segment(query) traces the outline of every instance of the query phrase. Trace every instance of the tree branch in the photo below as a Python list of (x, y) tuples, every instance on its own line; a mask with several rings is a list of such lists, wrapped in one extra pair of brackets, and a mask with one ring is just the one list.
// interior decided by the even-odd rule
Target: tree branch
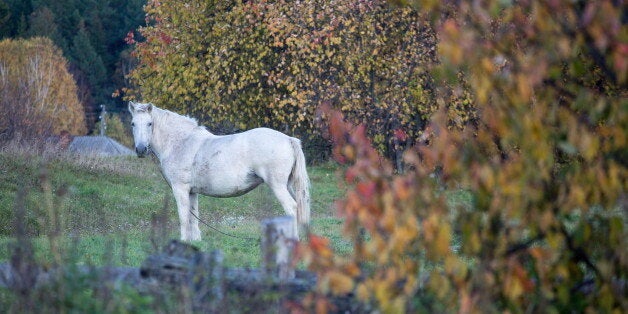
[(572, 259), (577, 262), (582, 262), (590, 269), (594, 272), (597, 277), (604, 281), (604, 279), (601, 273), (597, 267), (593, 263), (588, 255), (583, 248), (575, 245), (573, 238), (568, 232), (562, 222), (560, 226), (560, 231), (566, 239), (566, 243), (568, 248), (573, 254)]
[(504, 254), (504, 257), (508, 257), (520, 251), (528, 249), (530, 246), (539, 241), (544, 239), (545, 237), (545, 233), (543, 232), (536, 236), (523, 242), (515, 244), (508, 248)]

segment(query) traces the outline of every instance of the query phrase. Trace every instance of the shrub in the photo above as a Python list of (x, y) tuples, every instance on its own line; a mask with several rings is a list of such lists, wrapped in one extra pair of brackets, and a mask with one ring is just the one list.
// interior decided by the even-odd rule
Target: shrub
[[(615, 2), (528, 1), (513, 3), (501, 1), (468, 2), (415, 1), (416, 5), (429, 12), (438, 31), (440, 64), (433, 70), (440, 83), (436, 89), (440, 107), (429, 123), (434, 135), (427, 145), (419, 145), (403, 156), (410, 170), (403, 174), (393, 174), (390, 162), (376, 153), (362, 126), (354, 128), (337, 116), (332, 124), (335, 159), (349, 164), (343, 179), (353, 187), (337, 207), (345, 222), (345, 233), (353, 242), (354, 252), (347, 258), (335, 255), (324, 238), (313, 236), (302, 250), (303, 259), (319, 274), (318, 290), (304, 305), (329, 310), (328, 295), (354, 294), (361, 301), (384, 312), (440, 311), (455, 312), (624, 312), (626, 308), (625, 291), (627, 278), (625, 193), (628, 175), (625, 152), (627, 68), (622, 5)], [(478, 123), (462, 129), (449, 127), (446, 98), (466, 89), (477, 107)], [(471, 200), (471, 206), (451, 205), (447, 197), (461, 187)], [(440, 169), (437, 179), (432, 178), (435, 169)]]

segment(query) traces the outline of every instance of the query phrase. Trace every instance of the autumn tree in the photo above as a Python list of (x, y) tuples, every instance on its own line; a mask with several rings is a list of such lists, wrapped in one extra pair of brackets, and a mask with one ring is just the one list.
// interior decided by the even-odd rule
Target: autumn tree
[(69, 61), (69, 69), (78, 85), (79, 97), (85, 108), (88, 127), (93, 126), (99, 110), (99, 105), (105, 104), (110, 108), (125, 108), (121, 98), (111, 97), (118, 94), (116, 90), (124, 86), (124, 67), (128, 63), (122, 62), (130, 49), (124, 40), (126, 34), (140, 25), (144, 17), (142, 9), (147, 0), (0, 0), (0, 39), (14, 38), (46, 37), (51, 39), (55, 45), (61, 49), (65, 58)]
[(83, 107), (77, 97), (77, 88), (74, 79), (69, 73), (67, 68), (68, 64), (57, 47), (48, 38), (33, 38), (26, 40), (4, 40), (0, 42), (0, 135), (3, 139), (11, 138), (19, 133), (25, 136), (37, 136), (53, 134), (60, 134), (63, 130), (78, 135), (86, 133)]
[[(339, 214), (345, 219), (344, 228), (355, 249), (348, 257), (335, 255), (328, 240), (315, 236), (300, 250), (303, 258), (318, 275), (318, 292), (309, 296), (303, 305), (322, 311), (333, 307), (327, 296), (354, 294), (368, 308), (394, 313), (411, 311), (480, 313), (493, 312), (626, 312), (628, 305), (625, 296), (628, 267), (626, 235), (627, 141), (627, 30), (622, 3), (607, 1), (526, 1), (516, 2), (416, 1), (411, 4), (429, 16), (438, 34), (438, 64), (431, 70), (437, 84), (436, 99), (441, 106), (431, 120), (429, 145), (419, 145), (404, 156), (413, 170), (401, 175), (394, 174), (390, 163), (373, 149), (363, 126), (354, 128), (337, 114), (331, 127), (337, 160), (350, 164), (343, 178), (352, 188), (338, 205)], [(477, 109), (478, 122), (461, 129), (449, 125), (446, 101), (467, 91)], [(437, 178), (432, 178), (436, 167), (442, 170)]]
[(212, 125), (232, 126), (227, 131), (250, 128), (264, 125), (302, 136), (317, 135), (326, 118), (316, 110), (324, 102), (344, 112), (349, 119), (369, 125), (368, 132), (381, 151), (391, 154), (411, 144), (422, 131), (429, 116), (436, 108), (431, 87), (432, 79), (427, 73), (428, 65), (435, 61), (435, 37), (426, 20), (414, 9), (393, 6), (384, 1), (354, 1), (348, 0), (326, 1), (198, 1), (149, 1), (146, 7), (148, 25), (139, 30), (145, 40), (136, 43), (134, 37), (128, 40), (136, 44), (135, 52), (140, 61), (139, 67), (130, 75), (138, 88), (130, 92), (131, 97), (140, 97), (174, 110), (193, 115)]

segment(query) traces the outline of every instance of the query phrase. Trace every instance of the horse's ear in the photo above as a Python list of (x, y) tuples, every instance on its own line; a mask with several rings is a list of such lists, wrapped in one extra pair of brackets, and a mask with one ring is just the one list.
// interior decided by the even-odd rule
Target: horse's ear
[(148, 103), (146, 107), (146, 110), (148, 113), (152, 113), (151, 112), (153, 108), (153, 104), (152, 103)]
[(128, 105), (128, 109), (131, 114), (134, 114), (135, 112), (135, 103), (131, 101), (129, 101)]

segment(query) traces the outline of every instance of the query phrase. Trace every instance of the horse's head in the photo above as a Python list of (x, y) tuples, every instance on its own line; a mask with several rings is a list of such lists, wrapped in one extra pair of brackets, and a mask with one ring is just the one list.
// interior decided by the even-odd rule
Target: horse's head
[(152, 115), (153, 105), (149, 103), (139, 103), (129, 102), (128, 108), (132, 115), (132, 123), (131, 123), (135, 146), (136, 153), (140, 158), (145, 156), (150, 150), (150, 146), (153, 130), (153, 117)]

